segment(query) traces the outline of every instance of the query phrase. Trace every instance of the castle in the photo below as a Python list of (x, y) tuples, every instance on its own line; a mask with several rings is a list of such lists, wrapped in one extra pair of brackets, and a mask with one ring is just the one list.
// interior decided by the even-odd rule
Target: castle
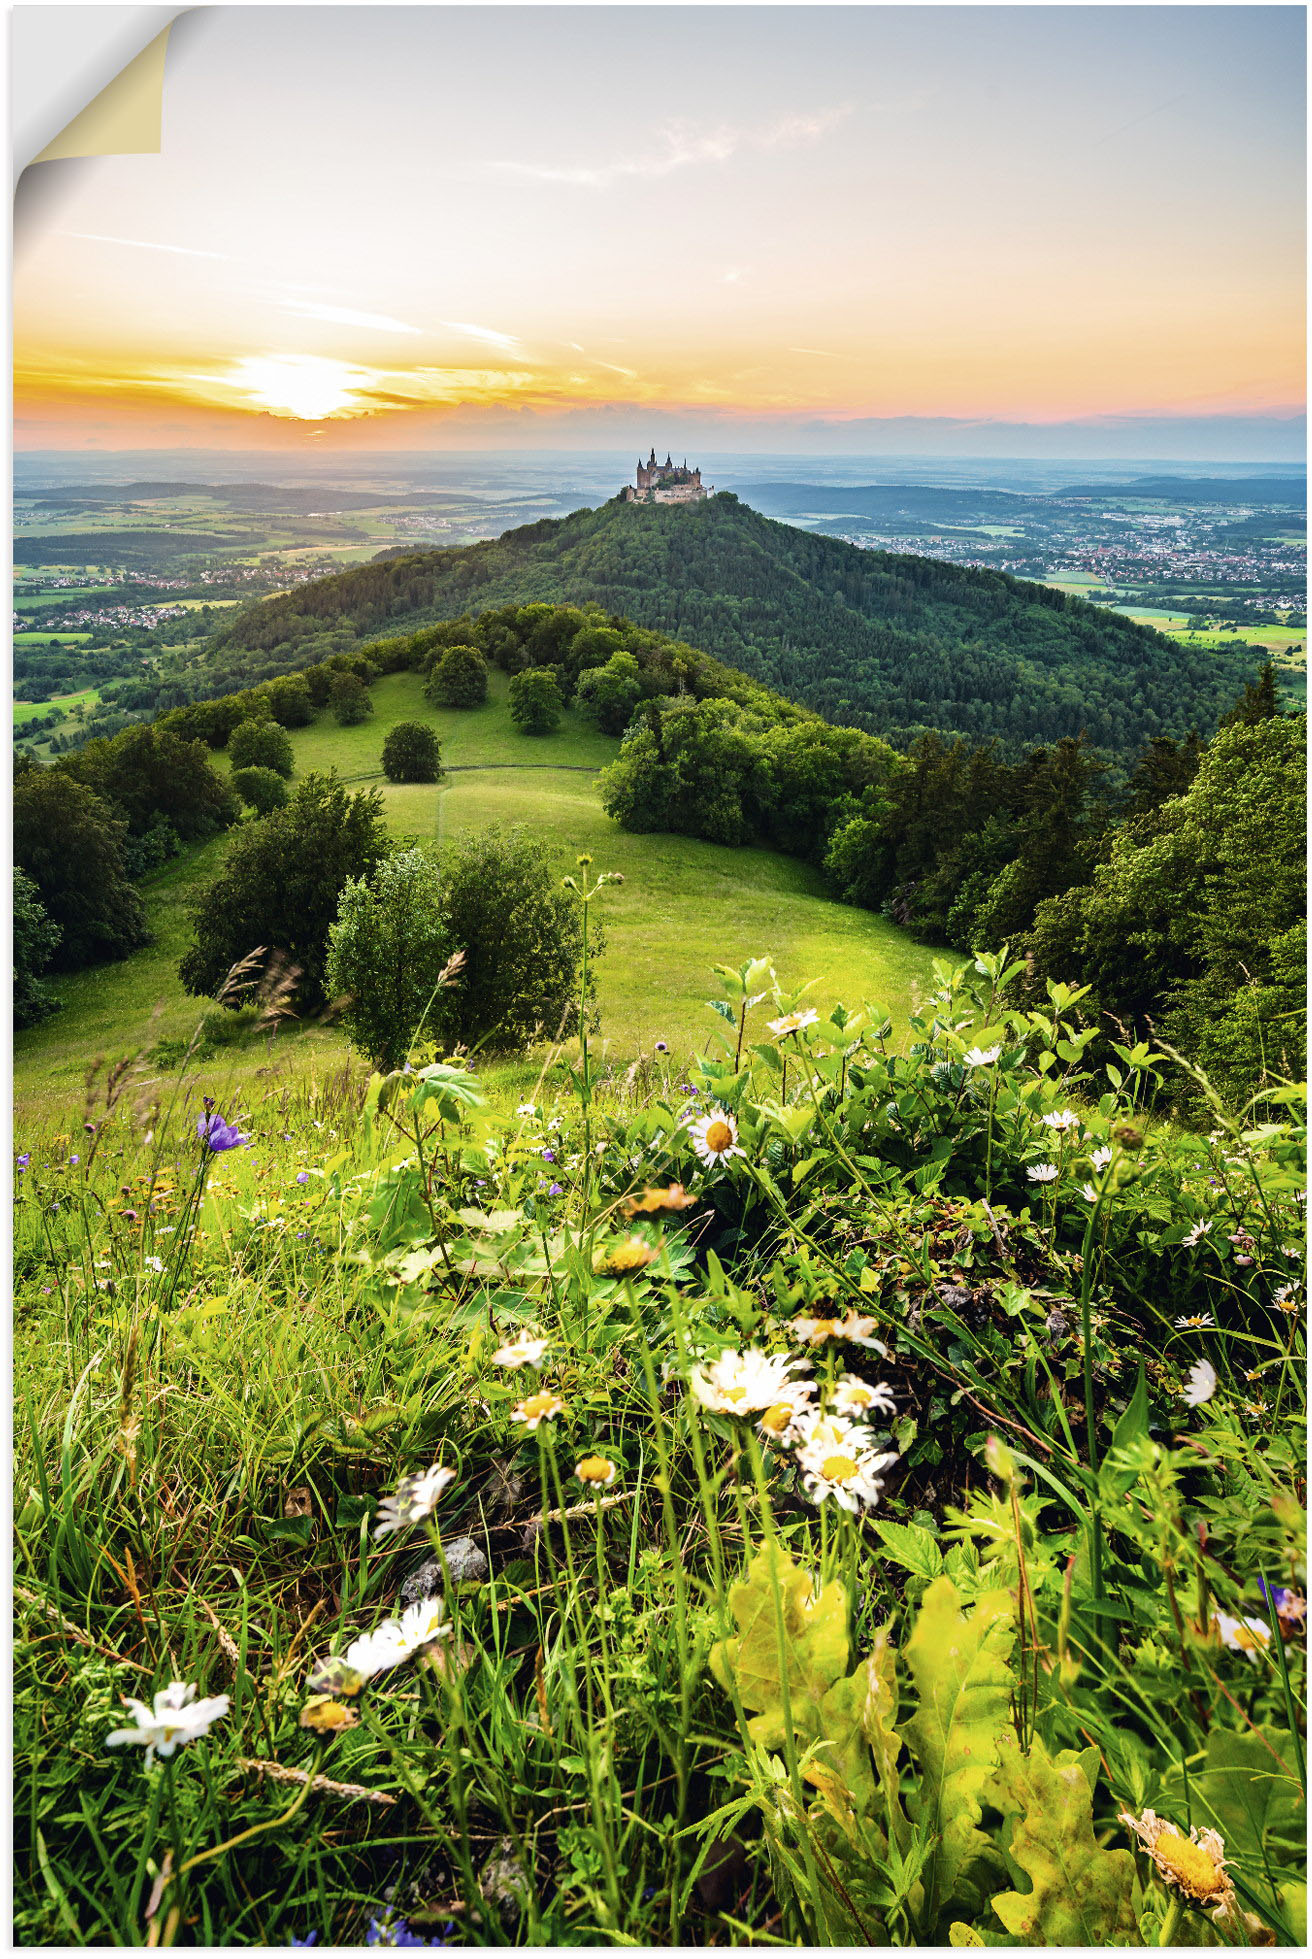
[(702, 483), (700, 469), (690, 470), (685, 459), (683, 465), (675, 465), (668, 453), (664, 464), (658, 463), (653, 446), (648, 462), (638, 461), (636, 486), (627, 484), (622, 493), (623, 500), (647, 503), (687, 503), (705, 500), (710, 492)]

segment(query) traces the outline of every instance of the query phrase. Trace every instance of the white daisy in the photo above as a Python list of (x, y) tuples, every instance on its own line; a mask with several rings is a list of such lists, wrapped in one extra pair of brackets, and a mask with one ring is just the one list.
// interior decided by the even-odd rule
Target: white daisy
[(800, 1441), (800, 1447), (811, 1450), (859, 1450), (867, 1446), (865, 1430), (848, 1416), (807, 1408), (800, 1413), (796, 1425)]
[(977, 1046), (970, 1048), (962, 1057), (964, 1065), (971, 1068), (987, 1067), (996, 1063), (1002, 1051), (1000, 1043), (985, 1050)]
[(689, 1375), (689, 1386), (696, 1400), (712, 1411), (742, 1415), (757, 1414), (783, 1400), (792, 1384), (791, 1376), (806, 1364), (786, 1355), (767, 1355), (756, 1348), (741, 1352), (729, 1349), (710, 1364), (693, 1368)]
[(1218, 1378), (1214, 1367), (1206, 1360), (1200, 1360), (1190, 1369), (1182, 1396), (1188, 1406), (1197, 1407), (1211, 1399), (1218, 1385)]
[(1191, 1248), (1197, 1245), (1210, 1228), (1212, 1220), (1204, 1218), (1197, 1221), (1181, 1242), (1183, 1246)]
[(419, 1600), (404, 1611), (399, 1622), (399, 1638), (405, 1657), (409, 1657), (436, 1639), (450, 1635), (452, 1628), (451, 1622), (447, 1619), (445, 1601), (439, 1596)]
[(534, 1118), (537, 1114), (536, 1106), (529, 1101), (518, 1106), (516, 1110), (516, 1116), (523, 1118)]
[(729, 1112), (717, 1107), (691, 1126), (690, 1136), (697, 1156), (710, 1168), (746, 1153), (737, 1145), (738, 1131), (735, 1119)]
[(442, 1465), (434, 1465), (426, 1471), (401, 1479), (394, 1494), (383, 1499), (378, 1507), (376, 1527), (373, 1534), (376, 1539), (421, 1521), (431, 1513), (444, 1489), (454, 1480), (456, 1470)]
[(780, 1038), (816, 1023), (819, 1017), (816, 1009), (809, 1008), (788, 1013), (778, 1019), (767, 1023), (770, 1032)]
[(845, 1375), (834, 1388), (831, 1398), (831, 1406), (839, 1413), (857, 1418), (874, 1414), (894, 1415), (896, 1411), (892, 1393), (885, 1383), (871, 1384), (851, 1375)]
[(1041, 1118), (1043, 1125), (1057, 1132), (1065, 1132), (1080, 1126), (1080, 1117), (1068, 1107), (1047, 1112)]
[(882, 1495), (882, 1473), (898, 1459), (895, 1452), (876, 1453), (857, 1446), (828, 1447), (808, 1444), (796, 1452), (804, 1488), (817, 1505), (831, 1498), (842, 1508), (852, 1513), (874, 1506)]
[(551, 1391), (543, 1390), (518, 1402), (510, 1413), (512, 1421), (521, 1423), (531, 1432), (535, 1432), (543, 1421), (552, 1421), (565, 1412), (566, 1404)]
[(1182, 1330), (1200, 1330), (1212, 1327), (1215, 1323), (1213, 1316), (1209, 1313), (1178, 1316), (1174, 1322), (1175, 1327)]
[(1032, 1183), (1045, 1184), (1055, 1181), (1059, 1173), (1057, 1168), (1053, 1163), (1043, 1162), (1026, 1168), (1026, 1176)]
[(1108, 1166), (1112, 1159), (1113, 1152), (1110, 1146), (1100, 1146), (1091, 1153), (1091, 1162), (1095, 1172), (1100, 1172)]
[(1242, 1653), (1251, 1660), (1256, 1661), (1259, 1654), (1269, 1648), (1272, 1636), (1269, 1624), (1257, 1617), (1236, 1618), (1222, 1612), (1212, 1614), (1211, 1626), (1227, 1648)]
[(550, 1343), (545, 1337), (535, 1336), (527, 1332), (521, 1332), (496, 1350), (491, 1357), (493, 1363), (510, 1369), (526, 1366), (539, 1367)]
[(799, 1423), (802, 1416), (810, 1412), (809, 1400), (817, 1391), (817, 1383), (799, 1380), (786, 1383), (777, 1399), (762, 1411), (757, 1426), (758, 1431), (766, 1440), (784, 1443), (795, 1440), (800, 1432)]
[(204, 1736), (215, 1721), (229, 1713), (230, 1700), (227, 1694), (195, 1701), (196, 1685), (174, 1681), (156, 1693), (152, 1707), (130, 1698), (124, 1702), (135, 1725), (113, 1731), (106, 1736), (106, 1746), (145, 1745), (144, 1764), (149, 1767), (155, 1756), (170, 1757), (178, 1747)]
[(389, 1619), (370, 1632), (357, 1636), (346, 1649), (342, 1657), (347, 1667), (366, 1679), (403, 1662), (409, 1655), (403, 1640), (399, 1621)]

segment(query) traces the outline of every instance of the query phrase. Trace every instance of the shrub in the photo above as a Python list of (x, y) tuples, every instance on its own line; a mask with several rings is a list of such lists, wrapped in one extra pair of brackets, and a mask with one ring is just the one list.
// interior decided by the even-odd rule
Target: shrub
[(35, 885), (40, 901), (61, 935), (51, 963), (61, 970), (74, 970), (99, 960), (121, 958), (149, 941), (143, 902), (128, 877), (124, 857), (128, 824), (104, 798), (63, 770), (34, 768), (21, 771), (14, 784), (14, 858)]
[(177, 832), (167, 819), (160, 818), (147, 830), (139, 835), (128, 835), (124, 847), (124, 865), (127, 874), (134, 882), (157, 871), (180, 852), (182, 844)]
[(290, 793), (284, 777), (271, 768), (251, 766), (235, 770), (231, 779), (233, 788), (243, 801), (262, 816), (288, 803)]
[(32, 1024), (58, 1008), (60, 1004), (40, 981), (49, 964), (60, 942), (60, 929), (50, 918), (40, 900), (36, 885), (21, 869), (13, 874), (13, 1013), (15, 1025), (21, 1028)]
[(273, 717), (284, 729), (309, 725), (314, 716), (315, 705), (308, 682), (303, 675), (287, 675), (268, 682), (265, 689)]
[(509, 704), (511, 717), (524, 732), (536, 735), (554, 732), (560, 724), (564, 704), (553, 670), (543, 667), (532, 667), (515, 676), (509, 687)]
[(449, 648), (440, 654), (432, 670), (425, 690), (426, 696), (435, 707), (474, 709), (486, 702), (488, 689), (487, 666), (483, 655), (473, 645), (457, 645)]
[(216, 996), (231, 968), (259, 948), (282, 953), (300, 969), (297, 997), (302, 1005), (313, 1009), (325, 1003), (324, 979), (329, 930), (335, 918), (341, 893), (350, 879), (369, 876), (392, 848), (383, 826), (381, 797), (377, 791), (349, 792), (334, 776), (308, 775), (285, 807), (240, 828), (231, 840), (220, 875), (198, 894), (192, 909), (194, 939), (178, 970), (187, 992)]
[[(501, 1051), (517, 1051), (538, 1040), (577, 1031), (579, 974), (583, 947), (580, 908), (552, 874), (545, 848), (518, 826), (508, 832), (494, 826), (443, 854), (441, 913), (448, 943), (466, 955), (460, 983), (451, 994), (444, 1022), (451, 1040)], [(590, 957), (601, 949), (600, 933), (594, 928)]]
[(342, 672), (333, 674), (330, 685), (330, 706), (339, 725), (350, 726), (362, 724), (375, 710), (365, 682), (353, 673)]
[(381, 758), (383, 771), (389, 781), (399, 783), (424, 783), (437, 781), (441, 773), (440, 746), (436, 732), (426, 724), (414, 722), (400, 722), (391, 728), (384, 739)]
[(433, 1032), (447, 1009), (447, 999), (438, 982), (451, 950), (449, 928), (441, 913), (441, 879), (436, 861), (421, 849), (411, 849), (384, 861), (369, 879), (353, 879), (345, 886), (329, 937), (327, 984), (331, 996), (350, 996), (341, 1020), (352, 1041), (384, 1072), (399, 1068), (423, 1031)]
[(293, 772), (293, 752), (290, 740), (284, 729), (276, 722), (249, 720), (234, 728), (228, 742), (228, 753), (234, 770), (252, 767), (272, 770), (284, 778), (290, 778)]
[(93, 740), (58, 765), (59, 772), (77, 777), (124, 815), (130, 832), (138, 836), (165, 820), (183, 841), (202, 841), (238, 820), (239, 804), (200, 741), (185, 739), (158, 724), (134, 725), (109, 738)]
[[(603, 664), (583, 669), (577, 687), (577, 703), (581, 711), (604, 733), (619, 736), (628, 727), (642, 694), (639, 665), (631, 653), (621, 650), (616, 652)], [(599, 633), (579, 637), (600, 638)]]

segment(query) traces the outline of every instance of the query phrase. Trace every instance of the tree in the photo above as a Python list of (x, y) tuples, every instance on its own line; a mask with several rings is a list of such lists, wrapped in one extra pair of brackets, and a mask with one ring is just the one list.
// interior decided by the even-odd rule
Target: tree
[(399, 783), (424, 783), (437, 781), (441, 773), (440, 746), (436, 732), (426, 724), (414, 722), (399, 722), (387, 732), (382, 749), (382, 768), (389, 781)]
[(292, 745), (284, 729), (275, 721), (251, 721), (243, 722), (233, 729), (228, 741), (228, 752), (233, 769), (252, 767), (269, 769), (286, 778), (291, 778), (294, 766)]
[(184, 739), (157, 724), (132, 725), (113, 737), (94, 740), (56, 765), (58, 773), (75, 776), (123, 814), (131, 834), (138, 837), (165, 821), (183, 842), (203, 841), (237, 820), (239, 807), (230, 787), (213, 764), (202, 742)]
[[(577, 703), (581, 711), (605, 734), (621, 735), (627, 728), (642, 694), (641, 675), (638, 663), (631, 653), (619, 649), (603, 664), (587, 667), (581, 672), (577, 687)], [(597, 639), (604, 636), (600, 630), (582, 635), (578, 638)]]
[(287, 675), (278, 677), (267, 683), (264, 690), (268, 698), (273, 718), (285, 728), (306, 726), (314, 719), (315, 706), (309, 685), (304, 675)]
[(559, 727), (564, 704), (553, 670), (545, 667), (531, 667), (513, 678), (509, 690), (509, 704), (511, 717), (524, 732), (536, 735), (554, 732)]
[(443, 884), (434, 857), (417, 847), (389, 858), (368, 878), (350, 879), (343, 890), (335, 922), (330, 929), (326, 987), (333, 998), (349, 997), (341, 1018), (349, 1037), (381, 1072), (399, 1068), (421, 1034), (437, 1035), (448, 1010), (448, 994), (438, 983), (453, 948), (441, 906)]
[[(552, 873), (544, 846), (518, 827), (506, 832), (495, 826), (443, 854), (441, 914), (448, 944), (466, 955), (460, 980), (450, 993), (444, 1021), (450, 1039), (499, 1051), (518, 1051), (540, 1038), (553, 1039), (578, 1030), (578, 990), (583, 946), (581, 912), (576, 900)], [(594, 959), (604, 943), (595, 925), (588, 955)]]
[(34, 768), (21, 771), (14, 783), (14, 859), (36, 886), (39, 900), (61, 935), (51, 963), (61, 970), (73, 970), (101, 960), (122, 958), (150, 940), (141, 897), (126, 875), (124, 860), (127, 821), (102, 797), (63, 770)]
[(28, 1026), (56, 1010), (61, 1004), (41, 982), (41, 976), (50, 964), (60, 940), (60, 929), (50, 918), (40, 900), (36, 885), (22, 870), (15, 870), (13, 877), (13, 1015), (16, 1028)]
[(301, 970), (297, 993), (301, 1006), (312, 1010), (323, 1005), (329, 930), (336, 916), (341, 894), (350, 878), (368, 877), (390, 853), (391, 846), (383, 824), (381, 794), (375, 790), (352, 793), (334, 776), (310, 774), (285, 807), (240, 828), (229, 843), (220, 875), (198, 894), (191, 911), (194, 939), (178, 970), (187, 992), (215, 996), (232, 966), (260, 948), (283, 954)]
[(452, 646), (441, 652), (434, 665), (425, 689), (427, 699), (436, 707), (445, 708), (472, 709), (486, 703), (488, 689), (487, 666), (482, 653), (472, 645), (461, 644)]
[(288, 802), (290, 793), (285, 779), (272, 769), (261, 767), (249, 767), (235, 770), (231, 778), (232, 787), (245, 803), (262, 816), (284, 806)]
[(374, 705), (365, 682), (353, 672), (333, 673), (330, 685), (330, 706), (340, 726), (358, 726), (374, 713)]
[(1277, 716), (1280, 712), (1274, 663), (1267, 661), (1261, 668), (1256, 680), (1247, 685), (1232, 710), (1220, 718), (1219, 727), (1226, 728), (1237, 724), (1250, 725)]

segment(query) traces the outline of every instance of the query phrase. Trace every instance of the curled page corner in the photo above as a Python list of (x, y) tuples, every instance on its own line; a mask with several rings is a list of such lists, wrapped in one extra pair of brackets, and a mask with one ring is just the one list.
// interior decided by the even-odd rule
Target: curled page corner
[(157, 154), (161, 151), (164, 73), (173, 20), (92, 99), (34, 159), (34, 163), (99, 156), (135, 154)]

